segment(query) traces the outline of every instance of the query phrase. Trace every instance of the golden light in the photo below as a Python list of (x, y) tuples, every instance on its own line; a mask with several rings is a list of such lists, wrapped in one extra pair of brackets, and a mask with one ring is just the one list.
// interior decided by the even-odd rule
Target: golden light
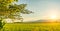
[(50, 15), (50, 19), (57, 19), (57, 16), (56, 15), (52, 15), (51, 17)]
[(51, 15), (50, 18), (50, 22), (56, 22), (57, 18), (57, 15)]

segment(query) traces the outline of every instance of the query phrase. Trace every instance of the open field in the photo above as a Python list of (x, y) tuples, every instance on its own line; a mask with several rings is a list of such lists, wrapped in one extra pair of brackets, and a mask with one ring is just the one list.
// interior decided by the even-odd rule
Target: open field
[(10, 24), (6, 24), (4, 27), (3, 31), (60, 31), (60, 23), (12, 23)]

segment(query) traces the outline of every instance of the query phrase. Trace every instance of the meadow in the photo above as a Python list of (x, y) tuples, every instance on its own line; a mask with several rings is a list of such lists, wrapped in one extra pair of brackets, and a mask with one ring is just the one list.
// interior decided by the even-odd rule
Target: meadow
[(3, 31), (60, 31), (60, 23), (9, 23), (5, 25), (3, 29)]

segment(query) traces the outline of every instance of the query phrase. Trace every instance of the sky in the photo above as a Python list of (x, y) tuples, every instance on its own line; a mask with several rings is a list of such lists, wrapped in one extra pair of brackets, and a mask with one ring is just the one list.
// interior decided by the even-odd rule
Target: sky
[(53, 16), (57, 16), (57, 18), (60, 18), (60, 0), (20, 0), (16, 3), (19, 4), (27, 4), (26, 8), (29, 10), (34, 12), (35, 13), (27, 14), (22, 14), (23, 18), (24, 18), (24, 22), (29, 21), (33, 21), (43, 19), (49, 19), (49, 17)]

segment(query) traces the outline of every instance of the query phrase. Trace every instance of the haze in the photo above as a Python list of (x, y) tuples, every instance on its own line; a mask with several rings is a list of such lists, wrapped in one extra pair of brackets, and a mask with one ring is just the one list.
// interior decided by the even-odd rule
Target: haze
[(21, 3), (26, 4), (27, 4), (27, 7), (25, 8), (30, 9), (28, 10), (35, 12), (33, 13), (28, 15), (26, 14), (27, 15), (24, 14), (22, 15), (24, 19), (24, 22), (29, 21), (33, 21), (43, 19), (48, 19), (54, 15), (55, 16), (57, 16), (55, 17), (59, 19), (60, 17), (60, 0), (18, 0), (20, 1), (16, 4), (23, 4)]

